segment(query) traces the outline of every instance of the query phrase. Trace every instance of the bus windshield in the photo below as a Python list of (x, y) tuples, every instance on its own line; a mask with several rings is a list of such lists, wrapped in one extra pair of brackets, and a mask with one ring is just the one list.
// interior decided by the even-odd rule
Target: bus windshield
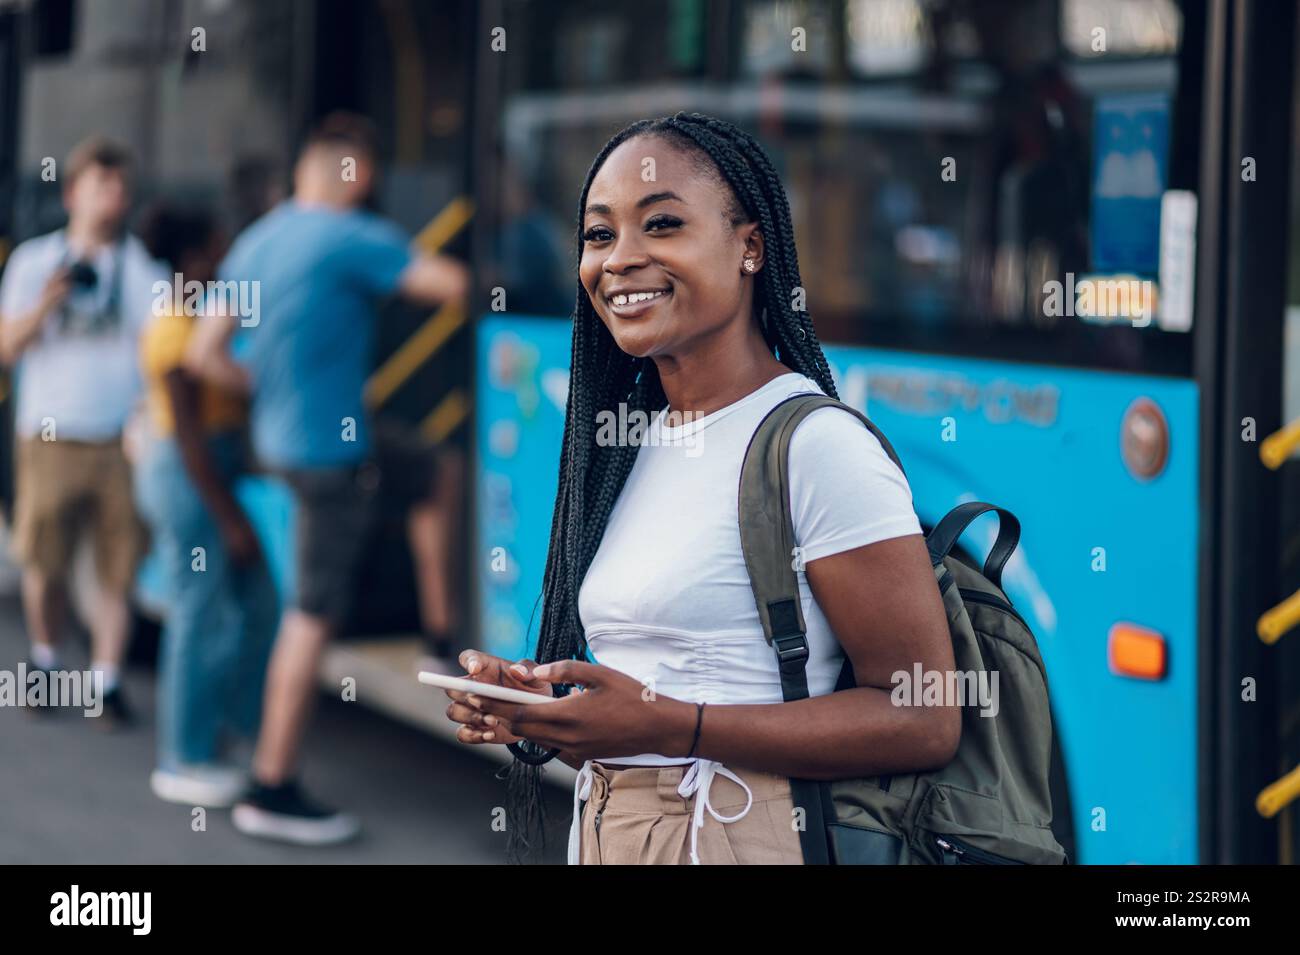
[[(726, 3), (645, 0), (553, 6), (519, 1), (505, 3), (506, 33), (535, 38), (506, 59), (498, 135), (502, 176), (484, 177), (496, 192), (487, 203), (499, 221), (496, 260), (516, 291), (510, 311), (568, 315), (573, 303), (574, 206), (588, 163), (609, 136), (628, 121), (684, 109), (724, 116), (757, 134), (778, 164), (792, 204), (808, 306), (824, 341), (1184, 376), (1191, 374), (1191, 286), (1199, 125), (1199, 6), (1166, 0), (754, 0)], [(1180, 244), (1188, 250), (1163, 288), (1160, 251)]]

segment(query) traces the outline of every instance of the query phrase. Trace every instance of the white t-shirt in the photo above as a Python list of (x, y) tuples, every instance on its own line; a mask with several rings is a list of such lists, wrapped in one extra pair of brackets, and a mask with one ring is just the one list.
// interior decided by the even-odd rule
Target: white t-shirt
[[(765, 641), (741, 548), (737, 513), (740, 470), (746, 449), (761, 419), (786, 396), (822, 390), (802, 374), (788, 372), (732, 405), (677, 427), (665, 426), (663, 411), (650, 424), (632, 470), (612, 512), (600, 546), (579, 592), (579, 610), (593, 659), (644, 682), (657, 693), (682, 700), (715, 704), (766, 704), (783, 702), (774, 651)], [(921, 532), (906, 480), (871, 433), (855, 417), (837, 408), (816, 409), (796, 429), (790, 443), (789, 474), (795, 540), (804, 563), (879, 541)], [(807, 670), (810, 695), (832, 693), (845, 657), (801, 570), (797, 573), (810, 653)], [(613, 762), (650, 765), (682, 762), (651, 753), (638, 757), (613, 757)]]
[[(140, 240), (128, 235), (121, 243), (100, 249), (91, 262), (98, 276), (94, 288), (74, 288), (63, 307), (47, 318), (40, 334), (22, 354), (18, 364), (16, 431), (24, 437), (41, 433), (45, 419), (53, 420), (55, 438), (90, 441), (110, 440), (120, 434), (140, 390), (137, 355), (139, 335), (151, 317), (155, 282), (169, 280), (165, 267), (151, 258)], [(0, 287), (0, 320), (12, 322), (37, 303), (46, 283), (58, 268), (81, 258), (71, 253), (63, 229), (21, 243), (8, 259)]]

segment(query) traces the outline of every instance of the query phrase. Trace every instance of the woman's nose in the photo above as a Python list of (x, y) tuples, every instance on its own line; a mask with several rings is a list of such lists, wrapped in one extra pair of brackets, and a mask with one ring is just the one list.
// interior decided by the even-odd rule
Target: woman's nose
[(648, 264), (649, 258), (640, 242), (634, 237), (619, 237), (605, 260), (603, 267), (605, 271), (618, 274), (633, 268), (642, 267)]

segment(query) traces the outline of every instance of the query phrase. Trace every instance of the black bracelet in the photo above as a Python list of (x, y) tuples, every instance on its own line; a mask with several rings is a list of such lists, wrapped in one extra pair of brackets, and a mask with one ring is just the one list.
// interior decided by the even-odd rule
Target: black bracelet
[(697, 704), (697, 718), (692, 745), (687, 755), (687, 758), (693, 758), (699, 743), (701, 733), (703, 712), (705, 704), (702, 702)]
[(558, 748), (550, 750), (544, 754), (528, 751), (520, 742), (508, 743), (508, 749), (518, 761), (530, 766), (541, 766), (556, 758), (560, 752)]

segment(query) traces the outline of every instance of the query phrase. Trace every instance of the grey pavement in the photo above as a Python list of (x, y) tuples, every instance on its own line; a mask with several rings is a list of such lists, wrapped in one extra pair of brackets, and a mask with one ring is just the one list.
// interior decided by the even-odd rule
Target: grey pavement
[[(317, 850), (258, 841), (234, 831), (227, 811), (208, 811), (205, 831), (192, 831), (190, 808), (157, 801), (147, 786), (154, 746), (153, 707), (154, 673), (146, 666), (132, 666), (125, 683), (139, 723), (127, 731), (105, 732), (77, 711), (63, 710), (42, 718), (20, 708), (0, 707), (0, 863), (504, 863), (505, 833), (493, 831), (493, 809), (505, 803), (505, 783), (495, 777), (499, 765), (367, 710), (360, 704), (322, 697), (310, 729), (302, 778), (312, 796), (359, 815), (364, 830), (357, 842)], [(15, 597), (0, 597), (0, 669), (14, 670), (27, 653), (20, 610)], [(562, 861), (570, 799), (560, 787), (547, 786), (550, 832), (546, 861)], [(83, 638), (68, 641), (64, 665), (79, 666), (86, 660)]]

